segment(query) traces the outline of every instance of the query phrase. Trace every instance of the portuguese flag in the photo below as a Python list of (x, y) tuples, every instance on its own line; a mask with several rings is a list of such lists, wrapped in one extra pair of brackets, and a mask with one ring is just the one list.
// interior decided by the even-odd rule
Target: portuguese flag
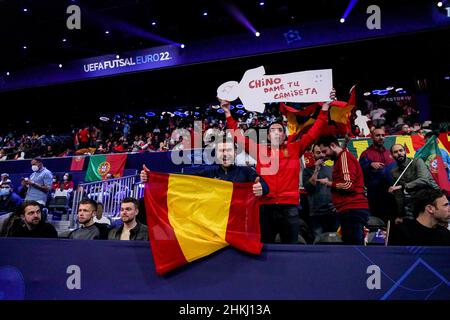
[(145, 203), (148, 225), (148, 230), (156, 272), (161, 275), (190, 262), (208, 255), (229, 245), (252, 254), (260, 254), (262, 247), (260, 240), (259, 213), (258, 198), (253, 195), (252, 188), (253, 183), (236, 183), (220, 180), (187, 175), (157, 173), (151, 172), (149, 176), (149, 181), (145, 187)]
[(445, 167), (443, 162), (441, 153), (438, 145), (436, 136), (432, 136), (423, 147), (416, 152), (414, 158), (421, 158), (425, 163), (429, 169), (431, 174), (441, 189), (448, 195), (450, 195), (450, 185)]
[(96, 181), (105, 180), (107, 174), (110, 173), (116, 178), (122, 176), (126, 161), (127, 157), (127, 154), (115, 154), (111, 155), (95, 155), (91, 156), (85, 178), (85, 181)]

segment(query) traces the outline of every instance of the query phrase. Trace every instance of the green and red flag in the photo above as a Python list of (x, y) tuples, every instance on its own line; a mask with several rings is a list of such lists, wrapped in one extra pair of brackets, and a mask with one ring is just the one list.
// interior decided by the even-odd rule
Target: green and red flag
[(85, 181), (98, 181), (105, 180), (108, 173), (111, 173), (114, 178), (122, 177), (127, 157), (127, 154), (113, 154), (111, 155), (95, 155), (91, 156), (85, 178)]
[(436, 182), (443, 191), (448, 195), (450, 195), (450, 185), (445, 167), (443, 162), (441, 153), (438, 145), (436, 136), (432, 136), (423, 147), (416, 152), (414, 158), (421, 158), (425, 163), (429, 169), (432, 175)]
[(259, 210), (258, 199), (252, 192), (252, 183), (239, 183), (188, 175), (158, 173), (150, 172), (149, 180), (145, 187), (145, 203), (148, 225), (148, 231), (156, 272), (161, 275), (190, 262), (206, 256), (229, 245), (252, 254), (260, 254), (263, 245), (260, 241)]

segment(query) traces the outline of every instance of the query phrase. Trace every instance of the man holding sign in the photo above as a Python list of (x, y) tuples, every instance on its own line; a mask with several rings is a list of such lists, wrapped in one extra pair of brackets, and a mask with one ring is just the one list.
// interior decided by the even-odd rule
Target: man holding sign
[[(238, 143), (244, 147), (245, 151), (257, 160), (257, 173), (269, 184), (269, 193), (261, 198), (260, 216), (261, 236), (261, 241), (265, 243), (274, 243), (278, 232), (282, 243), (297, 243), (300, 226), (300, 220), (298, 214), (299, 194), (298, 190), (300, 167), (300, 158), (309, 146), (319, 137), (321, 132), (328, 124), (328, 117), (329, 103), (324, 103), (317, 119), (311, 129), (298, 140), (291, 142), (286, 141), (285, 127), (280, 123), (272, 123), (268, 129), (268, 138), (271, 144), (258, 144), (247, 137), (243, 137), (237, 126), (236, 122), (231, 115), (229, 102), (218, 97), (225, 114), (228, 128), (233, 130)], [(335, 101), (335, 89), (330, 92), (330, 99)]]

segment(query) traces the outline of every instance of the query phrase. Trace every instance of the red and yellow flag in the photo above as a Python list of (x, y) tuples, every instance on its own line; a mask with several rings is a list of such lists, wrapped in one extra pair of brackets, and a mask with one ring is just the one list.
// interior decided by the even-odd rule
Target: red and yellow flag
[[(351, 113), (356, 104), (355, 88), (354, 90), (354, 86), (351, 90), (348, 102), (340, 101), (333, 101), (330, 103), (329, 116), (329, 125), (321, 135), (343, 135), (347, 134), (352, 137), (350, 119)], [(308, 106), (302, 110), (298, 110), (282, 103), (280, 105), (280, 112), (286, 116), (288, 120), (289, 139), (294, 140), (298, 138), (300, 134), (307, 131), (313, 124), (319, 113), (323, 103), (315, 103)]]
[(259, 213), (258, 199), (252, 193), (252, 183), (237, 183), (195, 176), (174, 174), (155, 173), (151, 172), (145, 190), (145, 203), (148, 225), (148, 229), (152, 252), (157, 273), (161, 275), (190, 262), (208, 255), (229, 245), (252, 254), (260, 254), (262, 247), (260, 240)]

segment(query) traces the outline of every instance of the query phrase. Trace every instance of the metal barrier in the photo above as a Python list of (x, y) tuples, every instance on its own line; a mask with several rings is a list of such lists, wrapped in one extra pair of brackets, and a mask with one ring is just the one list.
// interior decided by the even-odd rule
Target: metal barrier
[(133, 191), (131, 196), (134, 198), (139, 200), (140, 199), (143, 197), (144, 197), (144, 190), (145, 184), (141, 182), (138, 182), (133, 185)]
[(103, 214), (108, 217), (113, 218), (118, 217), (120, 213), (120, 206), (123, 199), (127, 197), (131, 197), (135, 194), (134, 190), (136, 175), (88, 183), (80, 183), (74, 195), (70, 220), (70, 228), (74, 228), (77, 224), (77, 214), (79, 202), (83, 199), (88, 198), (93, 200), (103, 205)]

